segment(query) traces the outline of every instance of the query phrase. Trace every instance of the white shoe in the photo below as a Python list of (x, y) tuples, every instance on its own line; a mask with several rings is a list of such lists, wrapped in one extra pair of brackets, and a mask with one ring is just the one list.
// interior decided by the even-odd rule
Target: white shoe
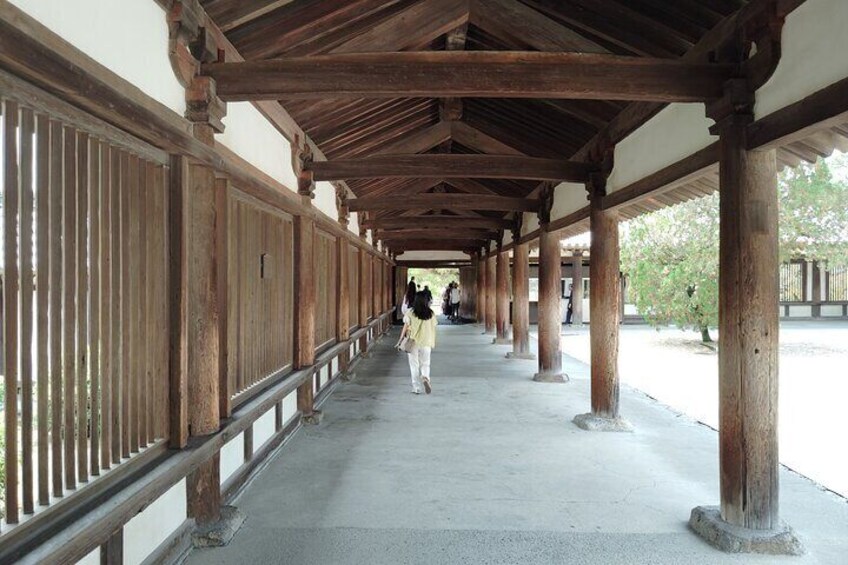
[(419, 395), (421, 394), (421, 391), (416, 389), (415, 389), (411, 391), (412, 394)]

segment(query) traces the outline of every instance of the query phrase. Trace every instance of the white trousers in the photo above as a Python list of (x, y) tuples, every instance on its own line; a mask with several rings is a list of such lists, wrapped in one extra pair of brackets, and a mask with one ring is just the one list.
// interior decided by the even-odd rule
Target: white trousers
[(411, 374), (411, 379), (413, 390), (421, 390), (422, 386), (422, 378), (430, 378), (430, 370), (431, 348), (415, 346), (412, 352), (408, 352), (408, 357)]

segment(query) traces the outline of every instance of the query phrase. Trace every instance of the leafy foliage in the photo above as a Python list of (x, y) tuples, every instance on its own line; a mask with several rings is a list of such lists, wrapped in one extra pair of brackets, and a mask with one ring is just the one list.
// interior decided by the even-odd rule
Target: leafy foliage
[[(718, 315), (719, 195), (715, 194), (655, 212), (635, 219), (622, 226), (622, 269), (628, 277), (630, 296), (640, 313), (654, 326), (674, 324), (684, 329), (693, 329), (702, 333), (702, 339), (709, 340), (708, 327), (717, 325)], [(835, 179), (826, 160), (820, 160), (815, 164), (785, 170), (779, 177), (779, 229), (780, 257), (784, 261), (797, 257), (826, 262), (830, 268), (848, 266), (848, 181)]]
[(415, 277), (415, 281), (423, 291), (424, 285), (428, 285), (434, 297), (440, 297), (449, 283), (459, 281), (459, 272), (457, 268), (433, 268), (429, 269), (417, 268), (409, 268), (408, 277)]

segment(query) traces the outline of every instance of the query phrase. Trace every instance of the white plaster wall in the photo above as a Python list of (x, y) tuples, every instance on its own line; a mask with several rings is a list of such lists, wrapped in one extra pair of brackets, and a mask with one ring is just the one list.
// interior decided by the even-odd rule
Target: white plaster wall
[(688, 156), (718, 140), (718, 136), (710, 136), (708, 129), (713, 122), (705, 117), (705, 108), (703, 104), (671, 104), (629, 136), (615, 146), (614, 167), (606, 185), (609, 193), (620, 189)]
[(373, 237), (372, 230), (367, 228), (366, 233), (366, 239), (369, 245), (373, 245)]
[(178, 529), (187, 518), (186, 497), (186, 480), (183, 479), (172, 487), (124, 526), (123, 543), (125, 565), (135, 565), (142, 562), (148, 555)]
[(227, 115), (223, 120), (225, 127), (224, 133), (216, 135), (216, 140), (230, 149), (244, 159), (294, 192), (297, 190), (297, 181), (291, 166), (291, 145), (257, 109), (249, 102), (227, 103)]
[(522, 236), (532, 232), (539, 228), (539, 222), (537, 213), (524, 213), (521, 234), (522, 232)]
[(575, 183), (561, 183), (555, 188), (553, 205), (551, 211), (551, 220), (560, 219), (587, 206), (588, 202), (586, 189), (583, 184)]
[(349, 352), (350, 358), (353, 358), (354, 357), (356, 353), (356, 349), (355, 344), (351, 344), (349, 348)]
[[(156, 100), (183, 116), (185, 109), (184, 90), (175, 77), (168, 59), (168, 32), (165, 13), (160, 6), (151, 0), (11, 0), (11, 2), (70, 43)], [(116, 25), (116, 22), (129, 22), (131, 25)]]
[(320, 369), (319, 378), (321, 387), (324, 387), (329, 380), (329, 372), (330, 368), (329, 365), (325, 365)]
[(353, 212), (349, 214), (349, 219), (348, 228), (350, 232), (358, 236), (359, 234), (359, 229), (358, 212)]
[(101, 561), (100, 548), (98, 547), (82, 559), (77, 562), (77, 565), (100, 565)]
[(316, 182), (315, 197), (312, 204), (334, 221), (338, 221), (338, 210), (336, 204), (335, 189), (330, 182)]
[(233, 475), (244, 462), (244, 433), (240, 434), (228, 442), (221, 448), (219, 461), (220, 481), (222, 485)]
[(283, 421), (284, 425), (288, 423), (297, 413), (297, 395), (296, 391), (294, 391), (286, 396), (283, 401)]
[(824, 317), (841, 317), (842, 315), (843, 309), (841, 305), (821, 305), (821, 315)]
[(270, 409), (254, 422), (253, 427), (254, 452), (258, 451), (265, 443), (273, 437), (276, 431), (276, 424), (275, 409)]
[(782, 34), (781, 60), (769, 81), (757, 91), (755, 115), (758, 119), (792, 103), (796, 102), (813, 93), (848, 76), (848, 0), (808, 0), (787, 17)]
[(469, 260), (469, 255), (460, 251), (406, 251), (399, 255), (397, 259), (400, 261), (407, 260)]

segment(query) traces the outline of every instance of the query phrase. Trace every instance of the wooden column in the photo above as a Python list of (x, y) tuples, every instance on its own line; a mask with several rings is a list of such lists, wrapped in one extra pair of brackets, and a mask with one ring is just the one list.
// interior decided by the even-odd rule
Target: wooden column
[(583, 256), (582, 251), (575, 251), (572, 260), (572, 324), (578, 326), (583, 324)]
[[(360, 328), (366, 328), (368, 324), (369, 310), (369, 299), (370, 291), (368, 285), (369, 263), (370, 263), (367, 251), (363, 249), (359, 249), (359, 256), (360, 263), (359, 268), (359, 325)], [(360, 351), (362, 356), (366, 355), (368, 347), (367, 334), (360, 337)]]
[(495, 256), (496, 268), (496, 295), (495, 299), (496, 313), (496, 336), (493, 343), (501, 345), (507, 345), (511, 344), (510, 334), (509, 311), (510, 307), (509, 288), (509, 259), (508, 252), (499, 250)]
[(476, 315), (477, 283), (477, 269), (475, 264), (471, 266), (463, 267), (459, 268), (460, 281), (459, 279), (461, 297), (460, 306), (460, 316), (465, 319), (473, 319)]
[[(336, 338), (339, 343), (347, 340), (349, 336), (350, 319), (349, 310), (350, 295), (348, 270), (349, 258), (348, 245), (347, 240), (343, 237), (337, 237), (337, 276), (336, 280), (337, 286), (336, 317)], [(342, 374), (346, 373), (349, 361), (349, 352), (346, 348), (339, 356), (340, 370)]]
[(724, 129), (721, 135), (720, 174), (721, 190), (720, 213), (719, 329), (720, 342), (719, 353), (721, 516), (731, 524), (754, 529), (772, 529), (778, 527), (778, 454), (777, 431), (778, 391), (778, 289), (777, 186), (775, 151), (747, 151), (743, 125), (735, 124)]
[[(173, 245), (184, 250), (184, 254), (177, 253), (179, 280), (185, 291), (181, 293), (184, 306), (178, 308), (186, 317), (177, 325), (185, 331), (184, 341), (174, 336), (181, 344), (177, 347), (185, 357), (185, 364), (180, 364), (185, 371), (185, 405), (172, 404), (172, 410), (186, 409), (188, 434), (195, 437), (213, 434), (219, 430), (221, 405), (219, 395), (221, 352), (227, 337), (221, 334), (220, 313), (227, 305), (219, 303), (224, 295), (219, 289), (226, 271), (226, 265), (221, 254), (226, 248), (226, 242), (217, 241), (226, 235), (225, 218), (226, 198), (216, 198), (216, 180), (212, 169), (198, 165), (187, 165), (182, 159), (179, 166), (187, 175), (172, 175), (172, 179), (186, 184), (173, 187), (182, 208), (184, 227), (179, 237), (184, 238), (181, 242), (174, 241)], [(188, 514), (201, 526), (210, 526), (221, 519), (218, 453), (187, 476), (187, 500)], [(172, 378), (181, 378), (177, 372)]]
[(694, 530), (726, 550), (722, 540), (728, 537), (739, 539), (738, 528), (747, 528), (754, 541), (742, 536), (748, 551), (798, 553), (803, 550), (790, 529), (779, 520), (778, 387), (778, 244), (776, 155), (774, 150), (748, 151), (745, 132), (751, 117), (732, 115), (717, 124), (720, 135), (720, 187), (719, 328), (719, 398), (720, 508), (700, 507), (693, 510), (690, 523)]
[(480, 324), (485, 326), (486, 318), (486, 270), (487, 272), (484, 254), (480, 253), (476, 259), (476, 265), (477, 269), (476, 273), (477, 285), (477, 299), (475, 305), (475, 320)]
[[(294, 223), (294, 370), (303, 369), (313, 366), (315, 359), (315, 320), (316, 292), (314, 274), (313, 247), (314, 241), (314, 220), (305, 216), (295, 216)], [(311, 423), (314, 412), (314, 398), (313, 379), (309, 378), (299, 387), (297, 396), (298, 408), (305, 422)]]
[(616, 211), (602, 209), (601, 203), (605, 192), (604, 180), (600, 177), (590, 184), (590, 228), (591, 232), (590, 265), (590, 300), (591, 322), (590, 326), (591, 368), (591, 413), (580, 415), (573, 419), (578, 426), (591, 431), (629, 431), (633, 428), (619, 417), (619, 381), (618, 364), (621, 284), (620, 280), (618, 215)]
[(538, 317), (539, 353), (539, 372), (534, 376), (534, 380), (540, 382), (565, 382), (567, 377), (562, 370), (561, 347), (560, 342), (562, 319), (561, 284), (561, 267), (559, 236), (546, 230), (547, 226), (543, 224), (540, 235), (539, 264), (539, 294)]
[(508, 358), (529, 359), (536, 359), (535, 355), (531, 353), (529, 333), (529, 244), (520, 242), (513, 247), (513, 269), (512, 280), (513, 296), (512, 313), (513, 351), (507, 354)]
[(812, 317), (821, 317), (822, 287), (822, 274), (821, 263), (818, 261), (812, 261), (812, 293), (811, 300), (812, 304), (811, 309), (811, 313)]
[(485, 330), (486, 334), (496, 334), (496, 255), (490, 254), (485, 258), (486, 272), (486, 307)]

